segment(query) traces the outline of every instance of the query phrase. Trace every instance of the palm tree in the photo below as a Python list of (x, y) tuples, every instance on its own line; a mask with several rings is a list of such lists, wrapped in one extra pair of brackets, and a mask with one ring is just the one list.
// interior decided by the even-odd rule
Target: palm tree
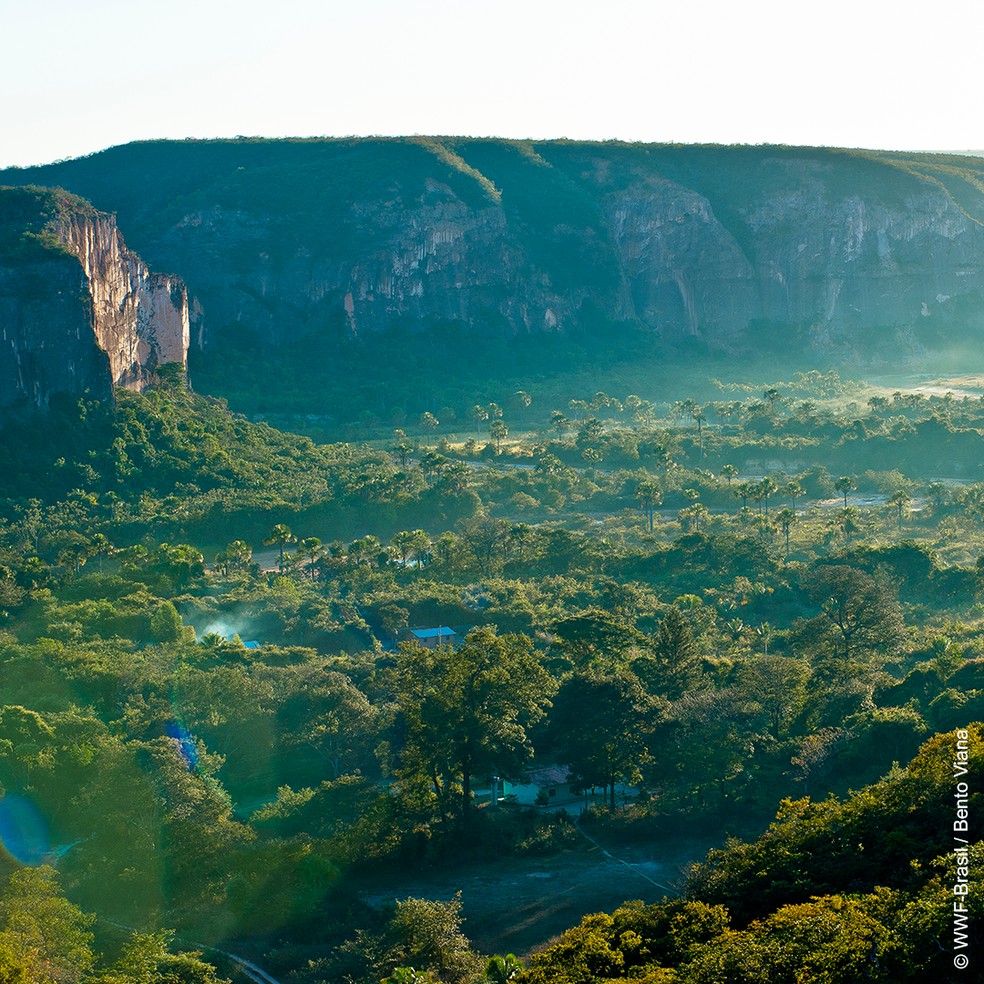
[(739, 473), (737, 467), (731, 464), (725, 464), (720, 470), (720, 475), (727, 480), (729, 492), (731, 490), (733, 479), (737, 477)]
[(791, 504), (790, 507), (795, 511), (797, 499), (806, 494), (806, 490), (797, 480), (793, 480), (786, 483), (783, 489), (784, 494), (788, 496)]
[(938, 510), (942, 508), (948, 491), (946, 484), (939, 481), (935, 481), (928, 484), (926, 491), (933, 499), (935, 509)]
[(838, 511), (837, 520), (841, 528), (845, 538), (845, 543), (850, 543), (852, 539), (852, 535), (860, 530), (859, 521), (859, 510), (855, 507), (844, 507)]
[(848, 476), (841, 476), (834, 484), (834, 489), (843, 496), (844, 502), (844, 509), (848, 508), (848, 493), (856, 489), (856, 484), (852, 478)]
[(276, 524), (273, 528), (268, 538), (263, 541), (266, 546), (274, 545), (279, 547), (279, 560), (278, 565), (282, 569), (284, 558), (284, 549), (286, 545), (297, 542), (296, 537), (288, 526), (284, 524)]
[(476, 437), (480, 436), (481, 432), (481, 423), (489, 419), (489, 411), (481, 406), (479, 405), (474, 405), (470, 412), (471, 415), (476, 422)]
[(911, 502), (911, 496), (905, 488), (898, 488), (888, 499), (888, 504), (895, 506), (897, 510), (898, 524), (898, 529), (902, 530), (903, 513), (908, 510), (909, 505)]
[(688, 530), (698, 533), (701, 531), (701, 523), (709, 514), (707, 509), (700, 502), (696, 502), (691, 505), (679, 511), (678, 516), (681, 521), (686, 523)]
[(524, 969), (523, 962), (510, 952), (505, 957), (497, 955), (490, 958), (486, 965), (484, 972), (484, 979), (492, 984), (507, 984), (516, 979)]
[(298, 545), (298, 552), (300, 556), (308, 560), (308, 572), (313, 581), (315, 578), (316, 562), (322, 553), (322, 544), (319, 538), (315, 537), (309, 537), (301, 540)]
[(692, 413), (692, 417), (698, 427), (699, 449), (699, 456), (702, 461), (703, 457), (703, 424), (707, 419), (701, 407), (697, 406)]
[(660, 489), (657, 483), (650, 479), (646, 479), (639, 482), (637, 486), (636, 495), (641, 501), (643, 507), (646, 511), (649, 523), (649, 531), (653, 533), (654, 527), (654, 510), (662, 501), (662, 497)]
[(509, 433), (509, 429), (503, 419), (494, 419), (490, 426), (490, 437), (494, 440), (497, 453), (501, 452), (501, 446), (502, 442)]
[(765, 515), (768, 516), (769, 497), (778, 491), (779, 487), (775, 480), (767, 476), (760, 481), (757, 486), (758, 492), (764, 503), (764, 507)]
[(788, 562), (790, 550), (790, 531), (791, 527), (796, 520), (796, 515), (794, 510), (789, 508), (783, 508), (776, 514), (776, 522), (783, 534), (785, 539), (785, 558)]

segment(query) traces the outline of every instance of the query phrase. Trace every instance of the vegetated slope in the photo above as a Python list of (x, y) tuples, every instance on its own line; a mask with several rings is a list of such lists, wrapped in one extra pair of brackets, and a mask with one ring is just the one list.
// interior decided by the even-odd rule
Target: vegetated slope
[[(908, 767), (843, 800), (785, 802), (770, 829), (753, 843), (731, 842), (696, 869), (684, 900), (658, 905), (627, 904), (612, 915), (590, 915), (535, 959), (521, 981), (557, 984), (636, 978), (648, 981), (736, 984), (772, 981), (917, 981), (954, 979), (955, 959), (980, 947), (983, 906), (968, 884), (968, 875), (984, 858), (980, 839), (962, 830), (960, 819), (980, 806), (981, 773), (982, 753), (979, 724), (938, 736), (928, 741)], [(955, 904), (967, 906), (967, 923), (954, 923)], [(959, 752), (958, 739), (962, 734), (966, 753)]]
[[(250, 393), (269, 407), (284, 406), (299, 387), (309, 401), (343, 414), (354, 384), (353, 366), (401, 388), (412, 375), (421, 391), (443, 393), (476, 353), (497, 355), (485, 367), (502, 373), (519, 357), (546, 365), (587, 347), (590, 354), (809, 352), (828, 359), (868, 355), (888, 359), (974, 337), (981, 326), (981, 279), (984, 274), (984, 162), (975, 158), (796, 148), (534, 142), (430, 137), (397, 139), (160, 141), (126, 145), (74, 161), (0, 172), (0, 181), (63, 185), (116, 213), (127, 236), (154, 266), (179, 273), (190, 286), (199, 379), (217, 392)], [(517, 341), (561, 335), (562, 346)], [(346, 394), (334, 403), (326, 388)], [(365, 342), (382, 331), (386, 341)]]

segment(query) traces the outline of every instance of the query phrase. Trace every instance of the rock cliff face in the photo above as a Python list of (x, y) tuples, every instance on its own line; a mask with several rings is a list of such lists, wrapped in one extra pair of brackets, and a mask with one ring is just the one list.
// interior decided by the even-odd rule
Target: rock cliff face
[(54, 231), (58, 239), (81, 263), (91, 300), (92, 326), (97, 344), (108, 357), (113, 384), (136, 390), (143, 390), (159, 365), (170, 363), (186, 364), (190, 328), (187, 291), (183, 282), (175, 277), (150, 272), (138, 256), (127, 249), (112, 216), (104, 215), (84, 216), (69, 214), (55, 224)]
[[(579, 331), (612, 322), (635, 324), (658, 346), (737, 353), (768, 346), (854, 358), (859, 353), (910, 353), (984, 332), (984, 160), (789, 148), (739, 148), (409, 139), (405, 140), (163, 142), (132, 145), (45, 168), (0, 173), (0, 181), (60, 183), (118, 213), (127, 235), (156, 266), (177, 271), (191, 288), (192, 343), (200, 348), (264, 350), (320, 337), (355, 336), (399, 327), (422, 331), (450, 325), (476, 335)], [(62, 227), (61, 236), (105, 287), (92, 290), (117, 379), (139, 382), (143, 365), (163, 357), (145, 327), (133, 338), (116, 325), (152, 309), (180, 311), (180, 291), (140, 274), (109, 247), (114, 232), (99, 223)], [(175, 314), (162, 337), (176, 338), (183, 315)], [(131, 269), (118, 284), (104, 270)]]
[(55, 392), (88, 393), (100, 398), (108, 398), (114, 385), (140, 390), (151, 381), (158, 366), (171, 362), (186, 364), (189, 335), (187, 290), (179, 279), (151, 273), (143, 262), (126, 248), (113, 217), (97, 213), (83, 203), (67, 201), (56, 193), (33, 190), (1, 189), (0, 208), (8, 220), (5, 237), (0, 242), (0, 406), (23, 404), (43, 408)]

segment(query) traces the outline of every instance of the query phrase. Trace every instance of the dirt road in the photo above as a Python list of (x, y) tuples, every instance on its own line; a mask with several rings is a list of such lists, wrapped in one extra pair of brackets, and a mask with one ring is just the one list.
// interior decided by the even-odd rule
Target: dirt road
[(382, 904), (413, 896), (445, 901), (461, 890), (465, 932), (482, 953), (528, 955), (591, 912), (611, 911), (630, 898), (653, 903), (671, 895), (664, 889), (678, 886), (691, 862), (702, 859), (713, 843), (709, 841), (666, 840), (659, 843), (602, 848), (583, 839), (577, 848), (544, 858), (506, 858), (425, 872), (408, 873), (406, 877), (365, 884), (362, 895), (369, 904)]

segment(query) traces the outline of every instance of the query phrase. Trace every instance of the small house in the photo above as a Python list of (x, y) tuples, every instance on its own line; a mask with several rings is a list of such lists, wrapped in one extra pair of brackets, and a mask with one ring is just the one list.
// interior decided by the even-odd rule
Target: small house
[(576, 792), (571, 780), (571, 769), (567, 766), (558, 766), (554, 765), (531, 769), (526, 782), (518, 783), (503, 782), (503, 797), (515, 797), (518, 804), (528, 806), (540, 806), (559, 807), (581, 802), (583, 795), (579, 788)]
[(408, 630), (407, 637), (410, 641), (414, 641), (425, 648), (434, 649), (443, 646), (456, 646), (459, 641), (459, 636), (452, 628), (444, 626), (430, 628), (412, 629)]
[[(607, 789), (600, 787), (585, 787), (575, 780), (570, 767), (565, 765), (554, 765), (531, 769), (525, 783), (503, 782), (503, 797), (513, 798), (518, 805), (551, 808), (565, 808), (577, 803), (583, 807), (591, 803), (600, 803), (604, 805), (607, 801)], [(618, 781), (615, 785), (615, 796), (621, 804), (638, 795), (638, 789)]]

